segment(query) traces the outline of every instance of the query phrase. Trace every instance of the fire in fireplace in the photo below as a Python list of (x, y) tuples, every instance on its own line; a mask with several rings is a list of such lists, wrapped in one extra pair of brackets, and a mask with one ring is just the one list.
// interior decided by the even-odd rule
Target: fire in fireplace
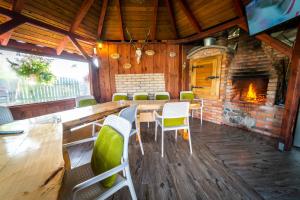
[(253, 77), (254, 78), (237, 78), (233, 79), (233, 90), (231, 100), (234, 101), (241, 101), (253, 103), (263, 103), (266, 101), (266, 97), (268, 84), (269, 79), (266, 77), (261, 77), (257, 78)]

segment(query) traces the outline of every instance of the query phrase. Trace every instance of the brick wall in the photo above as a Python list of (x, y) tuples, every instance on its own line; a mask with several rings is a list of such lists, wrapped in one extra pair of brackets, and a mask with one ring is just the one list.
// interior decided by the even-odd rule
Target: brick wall
[(153, 96), (155, 92), (159, 92), (166, 91), (165, 88), (165, 78), (163, 73), (150, 73), (148, 74), (117, 74), (115, 75), (116, 87), (116, 92), (123, 92), (128, 93), (129, 97), (132, 97), (133, 93), (138, 92), (148, 92), (151, 98)]

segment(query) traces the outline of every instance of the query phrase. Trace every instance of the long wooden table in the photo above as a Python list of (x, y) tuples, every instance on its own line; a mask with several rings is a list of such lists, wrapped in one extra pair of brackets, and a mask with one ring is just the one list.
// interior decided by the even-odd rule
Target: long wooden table
[[(127, 103), (123, 104), (112, 102), (92, 106), (70, 110), (32, 119), (18, 121), (8, 124), (0, 126), (0, 130), (24, 130), (24, 133), (19, 135), (4, 135), (0, 136), (0, 199), (6, 200), (35, 199), (57, 199), (65, 170), (62, 147), (64, 133), (68, 134), (71, 128), (99, 119), (105, 116), (119, 111), (129, 105)], [(60, 118), (60, 122), (54, 122)]]

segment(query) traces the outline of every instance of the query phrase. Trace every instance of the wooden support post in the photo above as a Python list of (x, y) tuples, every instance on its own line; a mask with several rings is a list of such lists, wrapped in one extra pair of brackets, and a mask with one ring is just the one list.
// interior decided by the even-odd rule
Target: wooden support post
[(78, 42), (74, 37), (70, 36), (69, 37), (69, 38), (72, 43), (76, 48), (82, 55), (86, 60), (87, 58), (88, 60), (89, 56)]
[(280, 136), (281, 142), (285, 143), (285, 150), (290, 150), (292, 146), (293, 139), (293, 135), (295, 127), (296, 120), (298, 108), (299, 108), (300, 90), (300, 25), (299, 23), (298, 30), (298, 31), (296, 39), (293, 50), (292, 55), (290, 66), (290, 75), (288, 83), (288, 87), (286, 96), (285, 107), (281, 129), (281, 138)]

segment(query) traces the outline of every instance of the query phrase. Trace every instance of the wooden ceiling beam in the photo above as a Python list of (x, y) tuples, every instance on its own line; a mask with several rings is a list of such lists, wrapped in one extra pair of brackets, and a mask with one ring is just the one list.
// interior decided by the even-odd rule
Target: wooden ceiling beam
[(151, 40), (155, 40), (156, 38), (157, 26), (157, 22), (158, 6), (158, 0), (154, 0), (153, 11), (152, 21), (151, 34)]
[(172, 4), (171, 5), (170, 0), (165, 0), (165, 4), (166, 4), (170, 19), (174, 33), (176, 38), (178, 38), (178, 32), (176, 28), (176, 23), (174, 14)]
[(208, 29), (197, 34), (189, 37), (175, 40), (165, 40), (165, 42), (170, 43), (178, 44), (183, 43), (187, 43), (196, 41), (212, 35), (221, 31), (223, 31), (232, 27), (237, 26), (243, 21), (243, 18), (238, 18), (234, 19), (216, 26), (212, 28)]
[(240, 17), (244, 17), (244, 7), (241, 1), (242, 0), (232, 0), (233, 2), (234, 7), (236, 11), (236, 14)]
[(0, 37), (4, 34), (23, 24), (25, 23), (25, 21), (21, 19), (16, 19), (14, 18), (1, 24), (0, 25)]
[(100, 14), (99, 19), (98, 25), (97, 38), (100, 39), (101, 39), (103, 29), (104, 19), (105, 17), (108, 4), (108, 0), (103, 0), (102, 2)]
[[(82, 21), (86, 15), (88, 11), (92, 5), (94, 1), (95, 0), (84, 0), (81, 5), (80, 8), (77, 13), (70, 28), (70, 32), (73, 33), (77, 30), (80, 25)], [(69, 36), (65, 36), (64, 39), (62, 39), (57, 48), (57, 54), (60, 55), (64, 49), (68, 41)]]
[(184, 13), (185, 15), (188, 19), (190, 23), (196, 31), (197, 33), (201, 33), (202, 29), (194, 15), (193, 16), (192, 12), (188, 6), (185, 0), (180, 0), (176, 1), (178, 2), (181, 9)]
[(87, 58), (88, 60), (89, 56), (78, 42), (73, 36), (68, 36), (70, 40), (72, 43), (76, 48), (82, 55), (86, 60)]
[(54, 48), (44, 47), (40, 47), (33, 44), (27, 43), (20, 43), (12, 39), (10, 39), (7, 45), (8, 46), (2, 47), (0, 45), (0, 49), (16, 51), (18, 51), (26, 53), (35, 54), (33, 55), (47, 56), (60, 58), (72, 60), (82, 61), (86, 61), (81, 55), (65, 52), (58, 56), (56, 53), (56, 51)]
[[(292, 48), (288, 46), (288, 45), (284, 43), (279, 40), (276, 39), (265, 33), (262, 33), (255, 36), (255, 38), (256, 38), (261, 41), (262, 41), (278, 51), (283, 54), (291, 58), (292, 54)], [(239, 25), (239, 27), (243, 29), (244, 31), (248, 32), (248, 27), (244, 19)]]
[[(14, 0), (13, 3), (13, 5), (12, 10), (16, 12), (20, 13), (24, 6), (25, 0)], [(0, 44), (4, 46), (6, 46), (8, 43), (10, 39), (13, 32), (13, 29), (11, 30), (0, 37)]]
[(117, 17), (119, 22), (120, 22), (119, 26), (120, 32), (120, 37), (123, 42), (125, 40), (123, 26), (122, 14), (120, 0), (118, 0), (116, 1)]

